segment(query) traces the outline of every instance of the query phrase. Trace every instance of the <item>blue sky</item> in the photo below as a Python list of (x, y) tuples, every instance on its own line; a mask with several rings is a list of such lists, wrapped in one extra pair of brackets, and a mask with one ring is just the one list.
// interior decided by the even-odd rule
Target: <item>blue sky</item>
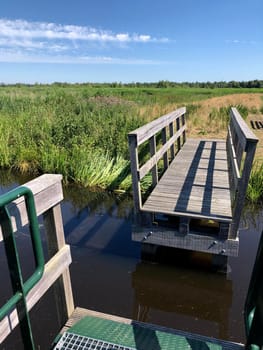
[(43, 1), (29, 0), (9, 0), (1, 2), (0, 13), (0, 82), (9, 83), (51, 83), (55, 81), (68, 82), (149, 82), (162, 80), (179, 81), (195, 81), (244, 80), (263, 79), (263, 0), (222, 0), (218, 1), (204, 0), (165, 0), (159, 1), (151, 0), (76, 0), (72, 1), (60, 0), (47, 0)]

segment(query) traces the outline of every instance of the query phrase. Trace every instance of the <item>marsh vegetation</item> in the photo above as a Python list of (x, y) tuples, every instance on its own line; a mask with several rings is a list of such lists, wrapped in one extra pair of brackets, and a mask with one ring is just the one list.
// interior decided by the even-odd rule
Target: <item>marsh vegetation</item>
[[(92, 86), (88, 84), (74, 85), (53, 84), (49, 86), (39, 85), (27, 86), (21, 85), (0, 87), (0, 167), (14, 170), (23, 173), (29, 173), (38, 174), (46, 172), (62, 173), (66, 182), (73, 182), (85, 186), (96, 186), (106, 189), (129, 190), (131, 185), (127, 136), (128, 132), (161, 115), (181, 106), (186, 105), (188, 111), (187, 122), (189, 136), (225, 137), (230, 106), (236, 106), (244, 118), (261, 118), (263, 110), (263, 89), (175, 87), (162, 88), (154, 87), (127, 87), (100, 85)], [(258, 201), (262, 196), (263, 181), (262, 176), (262, 145), (263, 135), (259, 134), (260, 142), (258, 148), (257, 161), (254, 167), (248, 194), (251, 200)]]

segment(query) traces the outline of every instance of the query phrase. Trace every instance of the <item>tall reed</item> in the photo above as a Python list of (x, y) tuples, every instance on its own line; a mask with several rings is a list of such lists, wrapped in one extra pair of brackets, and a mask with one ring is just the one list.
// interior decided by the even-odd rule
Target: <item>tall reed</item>
[(252, 169), (248, 186), (247, 193), (247, 197), (250, 202), (255, 203), (262, 202), (263, 200), (263, 163), (255, 162)]
[[(209, 133), (213, 128), (217, 132), (219, 126), (225, 129), (228, 119), (228, 107), (210, 111), (208, 119), (211, 125), (199, 117), (201, 109), (195, 102), (209, 97), (232, 93), (232, 90), (175, 88), (160, 89), (150, 88), (93, 87), (87, 85), (51, 86), (38, 86), (0, 87), (0, 168), (12, 168), (24, 173), (31, 173), (54, 172), (61, 173), (66, 181), (73, 181), (86, 186), (98, 186), (112, 189), (116, 188), (129, 189), (131, 184), (127, 135), (130, 131), (161, 115), (183, 104), (187, 104), (189, 113), (188, 122), (188, 127), (197, 133)], [(253, 201), (262, 198), (262, 175), (263, 165), (257, 165), (252, 172), (248, 193), (248, 197)], [(246, 115), (247, 111), (245, 106), (239, 105), (242, 115)], [(145, 177), (142, 187), (146, 189), (149, 181)]]

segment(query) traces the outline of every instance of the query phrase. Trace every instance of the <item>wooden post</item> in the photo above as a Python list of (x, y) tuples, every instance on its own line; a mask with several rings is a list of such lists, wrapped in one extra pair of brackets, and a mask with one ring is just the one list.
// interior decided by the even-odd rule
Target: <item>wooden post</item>
[[(156, 151), (156, 135), (153, 135), (150, 139), (150, 154), (152, 158), (155, 155)], [(152, 173), (152, 185), (155, 186), (158, 182), (158, 171), (157, 164), (155, 163), (151, 171)]]
[(132, 134), (129, 134), (128, 137), (129, 141), (130, 159), (131, 166), (132, 180), (133, 195), (134, 201), (134, 206), (135, 214), (139, 214), (142, 203), (141, 196), (140, 184), (140, 180), (138, 174), (139, 167), (138, 156), (138, 152), (137, 139), (136, 135)]
[[(175, 150), (174, 143), (173, 143), (170, 148), (171, 162), (174, 159), (175, 155)], [(169, 125), (169, 131), (170, 139), (174, 134), (174, 126), (172, 121)]]
[[(185, 119), (185, 114), (182, 114), (181, 119), (182, 117), (182, 126), (184, 126), (186, 122)], [(186, 132), (184, 129), (183, 134), (183, 145), (186, 141)]]
[[(179, 136), (177, 140), (177, 151), (178, 153), (181, 148), (181, 137)], [(180, 118), (179, 116), (176, 120), (176, 130), (179, 131), (180, 127)]]
[[(166, 151), (163, 156), (164, 167), (165, 171), (167, 169), (169, 164), (168, 159), (168, 155), (167, 151)], [(165, 145), (167, 141), (166, 127), (165, 126), (162, 130), (162, 144)]]
[[(61, 212), (60, 203), (43, 214), (46, 232), (49, 256), (50, 258), (65, 246), (64, 230)], [(74, 310), (74, 303), (71, 285), (71, 281), (70, 277), (69, 268), (66, 268), (62, 275), (58, 279), (54, 284), (53, 288), (54, 288), (57, 311), (59, 322), (62, 326), (67, 321)]]

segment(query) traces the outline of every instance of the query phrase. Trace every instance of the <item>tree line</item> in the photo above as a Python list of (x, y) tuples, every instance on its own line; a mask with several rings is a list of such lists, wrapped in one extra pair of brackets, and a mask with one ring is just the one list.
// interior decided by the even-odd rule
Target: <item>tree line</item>
[(31, 87), (38, 86), (58, 86), (62, 87), (71, 86), (79, 86), (100, 87), (104, 87), (119, 88), (123, 87), (156, 88), (172, 88), (179, 87), (202, 88), (258, 88), (263, 88), (263, 80), (259, 80), (255, 80), (241, 81), (233, 81), (235, 80), (227, 81), (218, 81), (210, 82), (212, 81), (202, 82), (197, 81), (195, 82), (178, 82), (166, 80), (161, 80), (157, 82), (132, 82), (128, 83), (118, 82), (100, 83), (92, 82), (78, 83), (56, 82), (49, 84), (43, 84), (39, 83), (31, 84), (22, 83), (10, 84), (0, 83), (0, 86), (13, 86), (20, 87), (27, 86)]
[(139, 82), (126, 84), (118, 83), (112, 83), (111, 86), (114, 87), (128, 86), (133, 87), (146, 87), (163, 88), (182, 87), (205, 88), (263, 88), (263, 80), (236, 81), (221, 81), (209, 82), (211, 81), (203, 82), (176, 82), (165, 80), (161, 80), (157, 82), (143, 83)]

